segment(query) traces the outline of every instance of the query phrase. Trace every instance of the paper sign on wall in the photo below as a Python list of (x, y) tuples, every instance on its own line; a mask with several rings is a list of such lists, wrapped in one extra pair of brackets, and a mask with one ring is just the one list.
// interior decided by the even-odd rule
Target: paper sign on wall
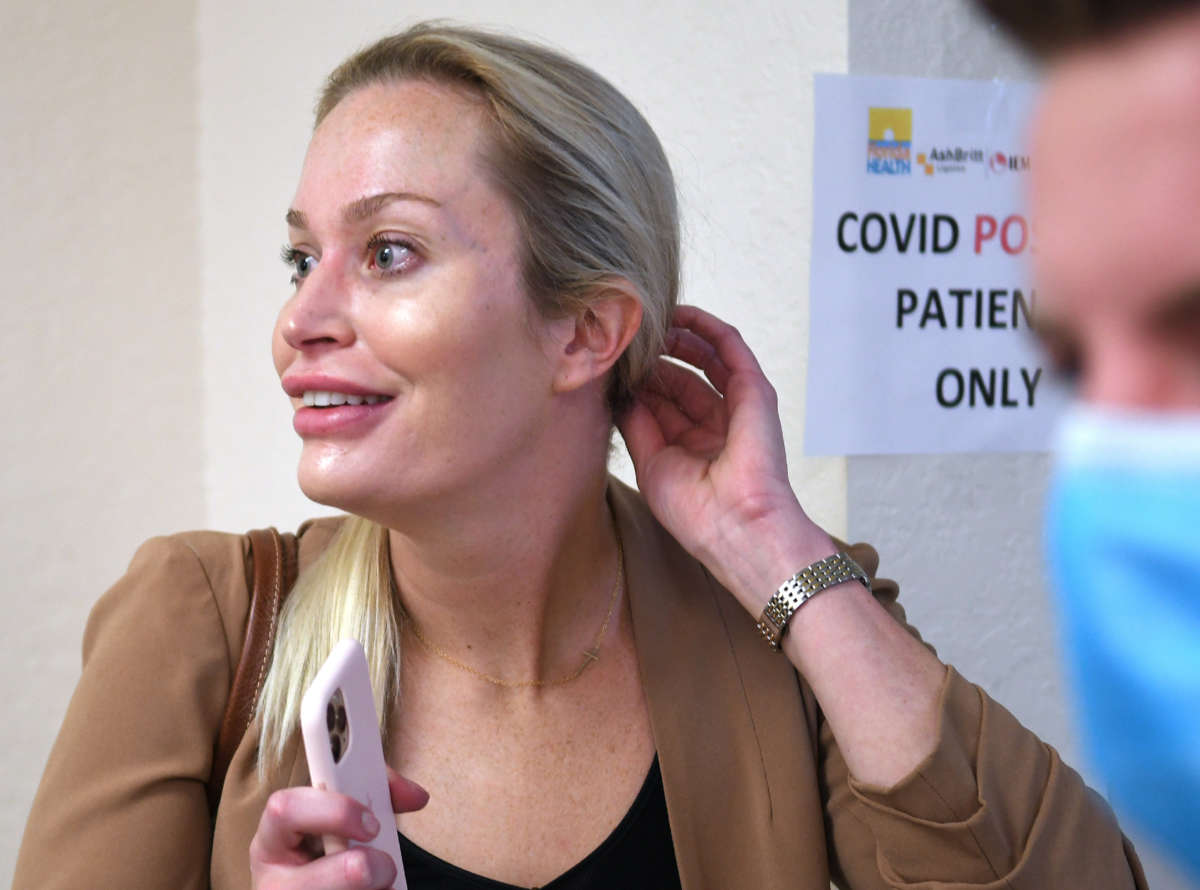
[(1025, 128), (1034, 103), (1034, 87), (1009, 83), (817, 75), (816, 92), (810, 342), (805, 445), (808, 454), (867, 454), (1045, 450), (1066, 396), (1054, 383), (1032, 340), (1029, 324), (1037, 299), (1028, 264), (1036, 236), (1023, 204), (1033, 160), (1025, 148)]

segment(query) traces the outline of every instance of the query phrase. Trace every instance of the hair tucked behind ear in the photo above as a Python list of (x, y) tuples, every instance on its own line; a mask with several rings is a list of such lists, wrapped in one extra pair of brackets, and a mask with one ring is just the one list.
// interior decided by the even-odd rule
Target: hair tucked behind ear
[[(329, 76), (316, 110), (316, 126), (350, 93), (369, 86), (418, 79), (465, 89), (485, 102), (492, 128), (487, 167), (517, 214), (524, 240), (523, 279), (531, 298), (542, 314), (552, 318), (581, 312), (619, 278), (631, 283), (642, 301), (642, 325), (612, 373), (608, 394), (611, 411), (620, 411), (659, 354), (678, 295), (680, 256), (678, 211), (673, 177), (661, 145), (647, 122), (628, 100), (595, 72), (548, 48), (505, 35), (426, 22), (379, 41), (350, 57)], [(260, 701), (260, 770), (277, 763), (298, 721), (300, 698), (333, 645), (344, 636), (357, 637), (367, 650), (384, 735), (398, 690), (399, 634), (391, 588), (385, 530), (361, 518), (348, 519), (322, 558), (301, 576), (285, 607), (272, 663)]]

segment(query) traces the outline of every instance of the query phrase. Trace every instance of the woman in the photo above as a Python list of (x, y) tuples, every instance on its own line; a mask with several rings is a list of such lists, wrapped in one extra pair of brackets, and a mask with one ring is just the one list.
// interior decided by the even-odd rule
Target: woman
[[(310, 788), (295, 729), (298, 697), (336, 638), (358, 636), (370, 652), (387, 758), (398, 773), (391, 782), (410, 886), (828, 886), (1038, 886), (1138, 887), (1139, 871), (1108, 811), (1054, 753), (938, 660), (904, 624), (889, 582), (868, 588), (850, 559), (817, 597), (758, 622), (780, 582), (840, 551), (806, 516), (789, 487), (774, 393), (737, 332), (697, 308), (677, 308), (678, 230), (671, 172), (651, 129), (629, 103), (596, 74), (553, 52), (508, 37), (423, 25), (359, 52), (330, 76), (288, 221), (295, 292), (275, 328), (274, 357), (304, 445), (298, 474), (305, 493), (352, 516), (310, 524), (301, 536), (301, 577), (288, 602), (256, 721), (236, 752), (215, 814), (205, 805), (204, 784), (246, 613), (245, 548), (240, 538), (207, 534), (152, 541), (92, 614), (83, 676), (35, 805), (18, 869), (17, 886), (228, 887), (391, 887), (394, 864), (362, 850), (317, 857), (313, 836), (364, 839), (380, 831), (349, 798)], [(615, 418), (634, 458), (641, 496), (606, 477), (607, 442)], [(873, 575), (875, 554), (863, 546), (849, 554)]]

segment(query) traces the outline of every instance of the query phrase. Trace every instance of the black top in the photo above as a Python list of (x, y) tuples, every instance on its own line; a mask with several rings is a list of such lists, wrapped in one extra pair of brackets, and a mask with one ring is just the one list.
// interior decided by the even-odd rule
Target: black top
[[(669, 890), (681, 887), (672, 844), (660, 767), (656, 756), (638, 796), (622, 820), (608, 837), (586, 857), (563, 874), (543, 886), (544, 890), (593, 890), (597, 888), (644, 888), (656, 890)], [(474, 874), (436, 857), (410, 841), (401, 832), (400, 843), (408, 886), (412, 890), (522, 890), (515, 886)]]

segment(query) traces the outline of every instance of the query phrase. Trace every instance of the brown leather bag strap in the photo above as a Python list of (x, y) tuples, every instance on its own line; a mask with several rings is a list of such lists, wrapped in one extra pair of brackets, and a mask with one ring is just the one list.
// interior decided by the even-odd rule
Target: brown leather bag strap
[(210, 810), (214, 817), (230, 762), (252, 719), (270, 662), (281, 608), (296, 579), (298, 565), (298, 544), (296, 536), (290, 533), (281, 534), (273, 527), (248, 532), (253, 570), (245, 638), (218, 736), (208, 787)]

